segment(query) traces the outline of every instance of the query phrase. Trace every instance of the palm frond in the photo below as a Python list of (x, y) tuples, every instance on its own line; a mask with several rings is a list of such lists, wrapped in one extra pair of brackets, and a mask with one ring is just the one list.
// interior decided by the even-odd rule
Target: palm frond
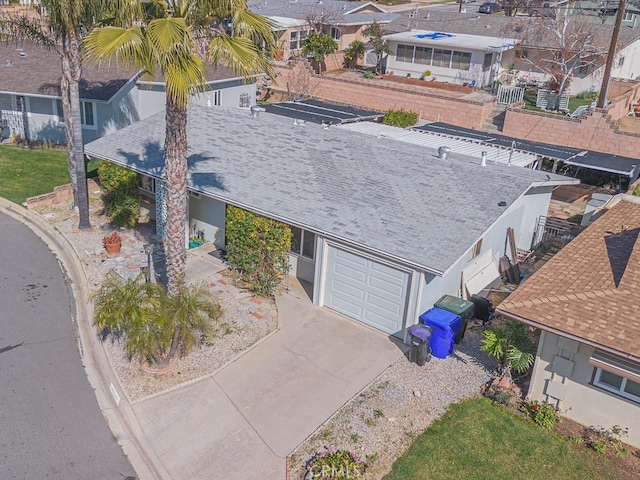
[(84, 53), (87, 58), (98, 63), (110, 63), (112, 59), (119, 65), (133, 66), (146, 69), (150, 68), (150, 57), (143, 30), (139, 27), (126, 28), (111, 26), (105, 26), (93, 30), (87, 37), (84, 42)]
[(524, 352), (513, 346), (508, 349), (506, 357), (508, 362), (515, 371), (519, 373), (523, 373), (529, 369), (534, 362), (534, 356), (530, 353)]

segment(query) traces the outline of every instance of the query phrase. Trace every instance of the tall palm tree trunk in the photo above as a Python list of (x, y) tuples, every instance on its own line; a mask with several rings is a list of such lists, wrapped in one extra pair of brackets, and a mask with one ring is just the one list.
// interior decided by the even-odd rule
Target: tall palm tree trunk
[(186, 261), (186, 224), (187, 202), (186, 190), (187, 172), (187, 114), (186, 105), (180, 105), (174, 101), (167, 94), (166, 108), (165, 165), (165, 175), (167, 199), (166, 211), (168, 215), (166, 225), (167, 244), (166, 251), (167, 285), (167, 291), (170, 296), (178, 294), (180, 286), (184, 280)]
[(74, 205), (78, 207), (79, 213), (79, 223), (78, 228), (82, 230), (90, 230), (89, 211), (85, 164), (80, 110), (81, 106), (79, 96), (79, 81), (81, 77), (81, 39), (70, 36), (67, 41), (63, 44), (61, 53), (62, 63), (61, 95), (64, 112), (72, 112), (64, 115), (69, 170), (74, 197)]

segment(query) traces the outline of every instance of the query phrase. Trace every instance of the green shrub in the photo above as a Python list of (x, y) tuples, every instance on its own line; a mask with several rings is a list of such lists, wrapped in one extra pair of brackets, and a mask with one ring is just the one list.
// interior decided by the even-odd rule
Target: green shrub
[(575, 96), (579, 99), (593, 101), (595, 100), (599, 97), (599, 93), (597, 92), (588, 91), (584, 91), (579, 93)]
[(524, 401), (522, 407), (524, 411), (536, 424), (545, 428), (550, 429), (562, 420), (556, 408), (548, 403), (535, 401)]
[(307, 472), (311, 472), (311, 478), (316, 479), (327, 479), (338, 480), (357, 479), (364, 478), (364, 474), (366, 469), (366, 462), (353, 452), (349, 452), (345, 450), (337, 450), (329, 446), (325, 448), (325, 451), (317, 453), (307, 464)]
[(636, 186), (633, 193), (634, 196), (640, 196), (640, 184)]
[(137, 194), (138, 180), (138, 174), (133, 171), (108, 162), (103, 162), (98, 169), (98, 173), (101, 185), (104, 192), (103, 199), (106, 214), (112, 217), (113, 223), (120, 226), (135, 227), (137, 223), (139, 215), (139, 199)]
[(356, 67), (359, 59), (363, 57), (365, 52), (366, 47), (364, 43), (360, 40), (356, 40), (351, 42), (347, 48), (343, 51), (344, 57), (344, 64), (345, 68), (351, 69)]
[(418, 115), (417, 113), (401, 109), (399, 110), (390, 110), (384, 115), (382, 123), (386, 125), (397, 126), (397, 127), (406, 128), (412, 126), (416, 124), (418, 120)]
[(271, 295), (288, 273), (289, 269), (289, 252), (291, 248), (291, 229), (286, 225), (278, 221), (255, 215), (238, 207), (228, 206), (226, 217), (227, 258), (232, 268), (240, 273), (244, 282), (257, 294), (263, 296)]
[(374, 73), (370, 71), (367, 71), (363, 73), (363, 78), (368, 79), (375, 79), (375, 75)]

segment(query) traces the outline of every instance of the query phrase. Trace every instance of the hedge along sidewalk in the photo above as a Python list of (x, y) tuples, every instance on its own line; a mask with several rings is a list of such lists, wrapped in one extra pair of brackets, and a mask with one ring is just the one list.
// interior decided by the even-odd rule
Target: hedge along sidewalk
[(117, 377), (114, 373), (102, 345), (98, 344), (98, 337), (93, 333), (91, 311), (87, 308), (89, 299), (88, 282), (77, 252), (65, 236), (56, 228), (52, 226), (37, 214), (5, 199), (0, 197), (0, 211), (30, 228), (47, 246), (58, 259), (70, 281), (70, 287), (76, 310), (72, 312), (78, 333), (79, 353), (89, 381), (95, 392), (98, 404), (111, 430), (140, 479), (170, 479), (168, 473), (150, 445), (125, 395), (123, 395)]

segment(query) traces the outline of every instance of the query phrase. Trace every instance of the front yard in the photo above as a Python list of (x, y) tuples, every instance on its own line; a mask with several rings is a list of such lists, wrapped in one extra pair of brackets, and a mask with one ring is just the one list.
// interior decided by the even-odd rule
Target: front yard
[[(640, 460), (634, 450), (625, 456), (606, 456), (589, 449), (580, 441), (569, 442), (553, 431), (546, 430), (498, 405), (485, 398), (475, 398), (453, 405), (443, 417), (432, 424), (395, 463), (385, 480), (416, 479), (508, 479), (512, 478), (533, 479), (574, 479), (578, 480), (595, 479), (637, 479), (640, 471)], [(564, 422), (557, 426), (567, 427)]]
[[(70, 183), (66, 150), (62, 149), (36, 148), (27, 148), (15, 146), (0, 145), (0, 196), (19, 204), (25, 202), (28, 197), (39, 195), (53, 191), (54, 187)], [(87, 177), (94, 176), (100, 162), (93, 160), (87, 164)]]

